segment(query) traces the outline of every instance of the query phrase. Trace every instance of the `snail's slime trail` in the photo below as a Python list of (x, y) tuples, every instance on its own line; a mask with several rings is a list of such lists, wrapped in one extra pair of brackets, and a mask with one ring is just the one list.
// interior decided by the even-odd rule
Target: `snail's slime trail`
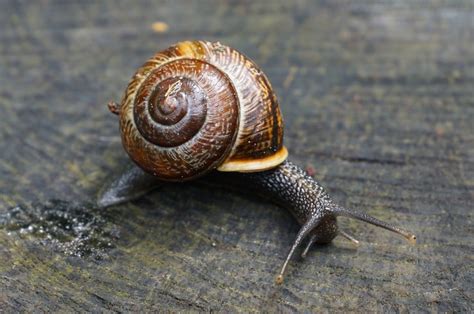
[(112, 215), (108, 212), (91, 205), (73, 203), (54, 199), (43, 203), (37, 203), (30, 205), (18, 205), (9, 209), (6, 213), (0, 215), (0, 228), (5, 229), (9, 235), (19, 237), (25, 240), (30, 240), (51, 248), (66, 255), (81, 257), (86, 257), (90, 256), (96, 259), (102, 259), (107, 256), (107, 252), (114, 247), (119, 237), (119, 228), (112, 221)]

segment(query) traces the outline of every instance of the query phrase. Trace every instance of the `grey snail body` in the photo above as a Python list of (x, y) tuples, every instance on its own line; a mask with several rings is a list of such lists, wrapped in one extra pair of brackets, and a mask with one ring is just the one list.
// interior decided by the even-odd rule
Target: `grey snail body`
[(333, 202), (321, 186), (303, 170), (286, 159), (288, 154), (283, 144), (283, 123), (277, 99), (266, 76), (252, 61), (232, 48), (216, 43), (194, 41), (179, 43), (157, 54), (145, 63), (132, 78), (120, 104), (110, 103), (109, 110), (120, 116), (120, 127), (123, 145), (130, 157), (141, 168), (133, 168), (119, 177), (99, 196), (98, 205), (105, 207), (133, 199), (153, 188), (168, 181), (181, 182), (205, 176), (222, 182), (249, 187), (283, 207), (288, 209), (302, 227), (299, 232), (276, 279), (277, 284), (282, 283), (288, 263), (305, 239), (309, 239), (302, 254), (303, 258), (314, 243), (330, 243), (338, 234), (357, 243), (353, 237), (338, 229), (337, 216), (344, 216), (361, 220), (397, 233), (414, 243), (416, 238), (413, 234), (358, 211), (346, 209)]

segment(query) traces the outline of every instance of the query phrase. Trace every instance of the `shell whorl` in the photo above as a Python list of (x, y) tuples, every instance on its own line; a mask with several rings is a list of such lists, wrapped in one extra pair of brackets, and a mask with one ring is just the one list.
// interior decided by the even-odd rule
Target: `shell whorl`
[[(120, 126), (123, 145), (130, 156), (140, 167), (164, 180), (173, 181), (184, 181), (200, 176), (213, 169), (217, 168), (223, 171), (253, 171), (274, 166), (286, 159), (286, 151), (282, 145), (283, 127), (277, 102), (266, 77), (253, 62), (235, 50), (219, 43), (195, 41), (179, 43), (153, 56), (139, 69), (130, 82), (120, 105)], [(259, 160), (266, 161), (259, 165)]]
[[(162, 79), (160, 73), (154, 73), (146, 80), (152, 83), (147, 82), (140, 87), (134, 108), (134, 118), (136, 126), (143, 137), (150, 142), (162, 147), (175, 147), (185, 143), (192, 139), (201, 128), (206, 119), (208, 98), (202, 88), (193, 80), (187, 77), (178, 76)], [(159, 82), (155, 86), (155, 82)]]

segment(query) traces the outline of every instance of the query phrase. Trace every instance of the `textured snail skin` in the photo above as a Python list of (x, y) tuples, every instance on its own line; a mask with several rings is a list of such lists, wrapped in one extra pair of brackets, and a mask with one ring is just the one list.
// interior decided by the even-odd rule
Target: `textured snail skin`
[(344, 232), (338, 230), (336, 216), (344, 216), (357, 219), (386, 229), (399, 234), (406, 238), (410, 243), (415, 244), (416, 238), (412, 233), (386, 223), (364, 213), (343, 208), (332, 201), (321, 185), (317, 182), (298, 166), (289, 161), (286, 161), (274, 169), (253, 173), (234, 173), (224, 174), (215, 172), (211, 174), (217, 182), (224, 181), (229, 184), (238, 184), (240, 188), (251, 189), (264, 197), (289, 210), (298, 222), (302, 226), (295, 240), (276, 280), (278, 284), (282, 283), (284, 274), (289, 261), (294, 255), (298, 247), (302, 244), (303, 240), (310, 237), (301, 257), (305, 257), (307, 252), (314, 243), (323, 244), (330, 243), (338, 234), (358, 244), (357, 240)]
[(249, 59), (232, 48), (216, 43), (194, 41), (179, 43), (155, 55), (140, 67), (130, 82), (120, 105), (113, 103), (109, 104), (110, 111), (119, 115), (123, 146), (131, 158), (141, 169), (134, 167), (128, 170), (108, 186), (99, 196), (98, 203), (99, 207), (107, 207), (137, 198), (167, 181), (182, 182), (206, 175), (201, 179), (213, 183), (254, 191), (290, 211), (302, 227), (299, 232), (276, 279), (276, 283), (281, 283), (289, 261), (307, 237), (308, 241), (302, 254), (303, 258), (314, 243), (330, 243), (338, 234), (358, 244), (354, 238), (337, 228), (337, 216), (345, 216), (367, 222), (399, 234), (414, 244), (414, 235), (363, 213), (343, 208), (332, 201), (321, 186), (301, 168), (286, 160), (287, 151), (283, 144), (283, 123), (277, 100), (268, 80), (261, 70)]
[[(321, 244), (330, 243), (338, 234), (358, 244), (357, 240), (342, 231), (338, 230), (337, 221), (337, 216), (345, 216), (363, 221), (386, 229), (399, 234), (406, 238), (413, 245), (416, 241), (416, 237), (412, 233), (388, 224), (364, 213), (343, 208), (334, 203), (319, 183), (290, 161), (286, 161), (275, 168), (261, 172), (247, 173), (214, 171), (199, 180), (214, 185), (247, 191), (252, 191), (284, 208), (288, 209), (302, 227), (299, 232), (276, 279), (277, 284), (283, 283), (283, 276), (290, 260), (305, 239), (309, 239), (302, 254), (303, 258), (314, 243)], [(104, 208), (136, 199), (166, 183), (147, 173), (137, 167), (133, 166), (107, 186), (100, 195), (97, 202), (100, 207)]]

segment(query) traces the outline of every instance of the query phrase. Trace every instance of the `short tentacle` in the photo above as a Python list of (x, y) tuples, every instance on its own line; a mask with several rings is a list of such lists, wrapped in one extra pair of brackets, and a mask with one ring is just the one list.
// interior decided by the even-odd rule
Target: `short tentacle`
[(302, 258), (306, 258), (307, 254), (312, 246), (317, 240), (318, 237), (317, 234), (313, 234), (309, 239), (309, 240), (304, 250), (301, 255)]
[(357, 246), (359, 245), (359, 241), (352, 236), (345, 232), (341, 230), (338, 231), (339, 235), (340, 235), (347, 239), (353, 243)]

